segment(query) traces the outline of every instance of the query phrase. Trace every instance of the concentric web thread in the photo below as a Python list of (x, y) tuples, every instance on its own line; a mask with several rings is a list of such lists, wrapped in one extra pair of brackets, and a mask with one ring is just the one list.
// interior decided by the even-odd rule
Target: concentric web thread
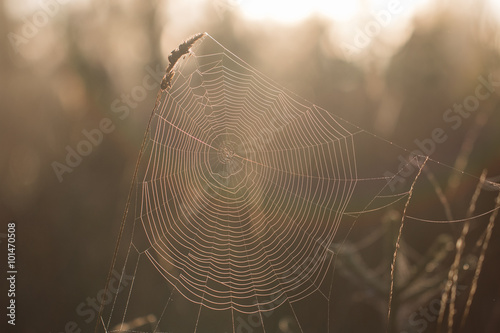
[[(207, 35), (176, 66), (172, 86), (161, 95), (153, 115), (148, 142), (137, 179), (133, 220), (127, 227), (123, 242), (128, 247), (121, 267), (120, 282), (131, 276), (130, 282), (124, 292), (117, 294), (100, 320), (106, 331), (133, 331), (128, 324), (144, 308), (136, 304), (142, 292), (138, 275), (145, 267), (154, 268), (154, 274), (168, 286), (150, 296), (151, 302), (162, 305), (155, 312), (150, 332), (224, 332), (202, 328), (205, 314), (225, 313), (225, 332), (238, 332), (238, 315), (257, 313), (261, 331), (266, 332), (265, 312), (286, 308), (302, 332), (294, 304), (314, 294), (327, 306), (331, 298), (331, 279), (335, 256), (329, 245), (334, 242), (340, 223), (347, 219), (354, 220), (359, 214), (390, 205), (406, 197), (408, 189), (394, 193), (387, 190), (388, 178), (364, 173), (363, 178), (358, 175), (360, 163), (355, 150), (365, 132), (331, 113), (288, 92), (258, 72)], [(172, 313), (179, 313), (182, 300), (189, 300), (190, 307), (195, 307), (193, 318), (180, 329), (171, 329)], [(150, 310), (144, 310), (141, 315), (150, 315)], [(148, 278), (140, 283), (148, 284)]]
[[(319, 267), (311, 267), (298, 276), (290, 279), (295, 263), (310, 257), (326, 257), (327, 251), (320, 241), (331, 242), (356, 183), (356, 164), (351, 133), (322, 110), (300, 104), (243, 66), (237, 71), (233, 69), (238, 63), (226, 53), (193, 56), (184, 64), (178, 79), (159, 107), (155, 118), (148, 166), (139, 188), (141, 200), (140, 219), (148, 240), (145, 253), (158, 270), (188, 299), (214, 309), (234, 308), (239, 311), (257, 311), (254, 299), (267, 298), (260, 306), (279, 305), (278, 298), (292, 300), (303, 297), (317, 288), (324, 276)], [(268, 295), (275, 289), (281, 290), (273, 298)]]

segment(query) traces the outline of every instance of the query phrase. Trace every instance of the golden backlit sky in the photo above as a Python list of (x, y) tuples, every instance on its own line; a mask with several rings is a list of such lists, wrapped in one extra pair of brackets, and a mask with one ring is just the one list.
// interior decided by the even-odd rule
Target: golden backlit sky
[[(163, 32), (162, 41), (170, 40), (174, 41), (181, 40), (196, 32), (205, 31), (206, 14), (218, 15), (222, 18), (231, 13), (250, 24), (257, 24), (273, 22), (284, 25), (292, 25), (297, 24), (313, 16), (332, 22), (331, 40), (340, 43), (344, 41), (353, 41), (360, 30), (366, 30), (371, 21), (378, 24), (376, 38), (381, 39), (388, 50), (394, 50), (405, 41), (411, 32), (412, 21), (415, 17), (428, 18), (433, 16), (428, 13), (434, 11), (442, 4), (447, 4), (452, 0), (356, 0), (352, 1), (334, 0), (309, 0), (305, 1), (269, 0), (193, 0), (177, 1), (158, 1), (158, 16), (163, 18), (159, 21), (166, 22)], [(38, 0), (28, 0), (21, 2), (13, 0), (6, 0), (4, 4), (7, 12), (14, 20), (19, 22), (29, 17), (41, 7), (42, 2)], [(43, 3), (57, 2), (62, 7), (67, 7), (73, 11), (92, 6), (92, 0), (44, 0)], [(454, 10), (469, 13), (475, 7), (482, 6), (483, 1), (473, 0), (462, 0), (458, 6), (451, 6)], [(500, 0), (483, 0), (488, 6), (487, 12), (494, 13), (500, 19)], [(102, 8), (113, 10), (113, 1), (101, 4), (101, 15)], [(162, 49), (166, 56), (175, 45), (166, 45), (162, 45)], [(135, 7), (134, 1), (124, 0), (121, 5), (129, 4), (133, 11)], [(205, 11), (206, 7), (213, 7), (211, 11)], [(450, 6), (442, 6), (448, 10)]]
[[(183, 11), (192, 13), (189, 17), (183, 16), (186, 21), (195, 16), (194, 10), (208, 3), (225, 10), (236, 10), (240, 12), (247, 18), (252, 20), (269, 19), (284, 23), (293, 23), (307, 18), (312, 15), (319, 15), (333, 20), (337, 22), (349, 22), (357, 17), (388, 8), (390, 3), (396, 3), (402, 6), (406, 14), (411, 14), (426, 7), (429, 2), (445, 2), (450, 0), (433, 1), (429, 0), (359, 0), (355, 1), (323, 0), (294, 1), (280, 0), (191, 0), (189, 1), (168, 1), (168, 7), (175, 12)], [(40, 5), (40, 0), (28, 0), (21, 2), (13, 0), (6, 0), (5, 4), (8, 11), (13, 16), (28, 15), (30, 11), (38, 9)], [(500, 14), (500, 0), (488, 0), (493, 9)], [(72, 6), (79, 2), (84, 7), (90, 0), (60, 0), (61, 3), (72, 2)], [(469, 0), (473, 6), (477, 1)]]

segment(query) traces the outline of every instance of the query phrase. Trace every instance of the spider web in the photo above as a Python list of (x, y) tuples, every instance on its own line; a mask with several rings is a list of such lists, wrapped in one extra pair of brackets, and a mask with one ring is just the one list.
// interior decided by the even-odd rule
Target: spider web
[[(410, 182), (396, 191), (388, 187), (391, 177), (383, 176), (385, 170), (397, 170), (397, 158), (388, 158), (393, 165), (381, 163), (368, 154), (356, 155), (357, 147), (378, 144), (387, 145), (392, 154), (401, 153), (401, 148), (375, 136), (278, 86), (207, 35), (195, 45), (191, 54), (177, 62), (171, 88), (161, 94), (153, 114), (146, 149), (140, 165), (135, 192), (135, 211), (125, 228), (119, 260), (116, 265), (122, 288), (108, 304), (100, 320), (100, 329), (109, 332), (277, 332), (295, 332), (330, 331), (330, 310), (336, 253), (331, 245), (342, 242), (346, 235), (337, 235), (342, 224), (352, 225), (360, 215), (389, 206), (401, 204), (410, 192)], [(309, 324), (305, 314), (312, 303), (323, 323)], [(276, 318), (287, 318), (287, 331)], [(416, 156), (413, 161), (419, 166), (425, 158)]]

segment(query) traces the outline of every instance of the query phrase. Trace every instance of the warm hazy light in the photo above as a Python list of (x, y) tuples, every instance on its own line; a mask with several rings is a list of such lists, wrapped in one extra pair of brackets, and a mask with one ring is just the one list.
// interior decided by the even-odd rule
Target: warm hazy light
[[(287, 23), (293, 23), (304, 19), (312, 15), (321, 15), (329, 18), (335, 21), (348, 22), (360, 15), (378, 11), (387, 8), (391, 2), (396, 3), (403, 8), (403, 12), (407, 14), (411, 14), (420, 7), (433, 2), (428, 0), (353, 0), (349, 1), (343, 0), (303, 0), (299, 1), (287, 0), (224, 0), (229, 2), (232, 8), (238, 7), (248, 19), (269, 19)], [(500, 0), (487, 0), (490, 4), (493, 11), (500, 18)]]
[(315, 0), (298, 1), (282, 0), (231, 0), (235, 2), (239, 2), (239, 6), (245, 16), (251, 19), (271, 19), (283, 22), (293, 22), (301, 20), (311, 15), (316, 14), (323, 15), (339, 21), (346, 21), (355, 17), (359, 9), (359, 1)]

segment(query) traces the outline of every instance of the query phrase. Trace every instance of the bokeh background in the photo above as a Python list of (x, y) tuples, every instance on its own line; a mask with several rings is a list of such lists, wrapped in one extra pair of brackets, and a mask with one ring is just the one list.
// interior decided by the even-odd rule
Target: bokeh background
[[(479, 77), (496, 77), (500, 82), (500, 0), (417, 1), (255, 1), (249, 0), (125, 1), (63, 0), (22, 1), (6, 0), (0, 2), (0, 234), (5, 235), (7, 222), (13, 219), (18, 222), (18, 311), (16, 328), (8, 327), (3, 317), (1, 327), (17, 332), (63, 332), (68, 322), (75, 321), (84, 333), (93, 331), (94, 321), (87, 323), (74, 309), (103, 288), (141, 141), (159, 86), (157, 80), (167, 65), (167, 55), (185, 39), (195, 33), (206, 31), (230, 50), (286, 88), (373, 133), (410, 150), (415, 148), (413, 140), (427, 138), (433, 129), (442, 125), (444, 112), (474, 93)], [(373, 274), (386, 283), (392, 251), (387, 251), (387, 234), (395, 229), (388, 220), (399, 220), (386, 213), (367, 222), (360, 221), (348, 237), (354, 250), (346, 252), (345, 264), (339, 264), (338, 301), (332, 311), (338, 332), (385, 332), (386, 291), (378, 294), (376, 288), (366, 281), (366, 274)], [(500, 175), (500, 86), (431, 155), (442, 163), (477, 176), (486, 168), (490, 177)], [(500, 269), (498, 265), (500, 230), (496, 227), (488, 250), (478, 289), (465, 332), (500, 332)], [(445, 257), (438, 263), (446, 273), (462, 225), (413, 223), (409, 227), (407, 239), (409, 258), (421, 258), (440, 235), (445, 235)], [(420, 288), (418, 297), (408, 298), (391, 325), (399, 332), (434, 332), (435, 320), (427, 320), (425, 325), (409, 323), (409, 316), (439, 297), (442, 283)], [(103, 118), (110, 119), (113, 126), (82, 160), (59, 178), (54, 170), (54, 162), (64, 163), (69, 149), (74, 149), (85, 136), (84, 132), (98, 128)], [(453, 208), (458, 219), (468, 204), (469, 197), (461, 196), (460, 187), (464, 180), (449, 181), (450, 173), (436, 176), (453, 200)], [(471, 240), (480, 239), (485, 226), (484, 220), (478, 220), (471, 233)], [(478, 254), (471, 249), (464, 270), (472, 271)], [(420, 208), (430, 214), (443, 209), (422, 200)], [(484, 210), (489, 209), (494, 192), (484, 194)], [(472, 276), (465, 271), (462, 285), (469, 289)], [(116, 106), (127, 102), (129, 113), (117, 112)], [(360, 30), (374, 28), (370, 37), (360, 37)], [(138, 90), (148, 75), (151, 88)], [(352, 264), (359, 255), (366, 266)], [(282, 326), (281, 332), (295, 332), (293, 327)], [(6, 298), (2, 287), (2, 307)]]

